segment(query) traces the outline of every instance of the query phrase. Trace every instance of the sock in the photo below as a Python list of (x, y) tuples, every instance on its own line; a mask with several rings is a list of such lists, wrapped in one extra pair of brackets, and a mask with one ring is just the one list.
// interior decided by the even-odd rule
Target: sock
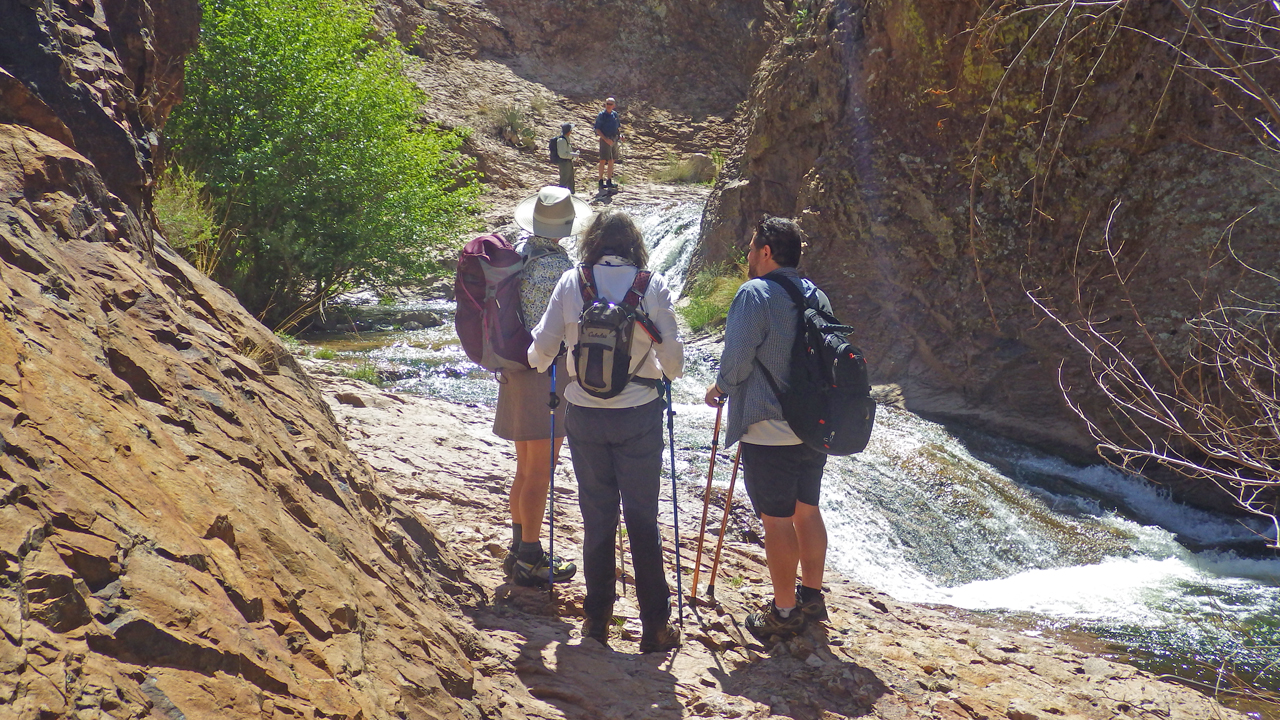
[(795, 607), (782, 608), (778, 607), (775, 602), (774, 608), (777, 613), (781, 618), (785, 619), (789, 618), (790, 614), (795, 610)]
[(798, 589), (797, 594), (798, 599), (801, 603), (805, 603), (822, 598), (823, 592), (821, 589), (816, 589), (801, 585)]
[(535, 565), (542, 560), (545, 554), (540, 541), (535, 541), (531, 543), (527, 542), (521, 542), (517, 553), (520, 561), (528, 565)]
[(514, 553), (519, 547), (521, 543), (522, 533), (522, 525), (518, 523), (512, 523), (512, 542), (508, 549)]

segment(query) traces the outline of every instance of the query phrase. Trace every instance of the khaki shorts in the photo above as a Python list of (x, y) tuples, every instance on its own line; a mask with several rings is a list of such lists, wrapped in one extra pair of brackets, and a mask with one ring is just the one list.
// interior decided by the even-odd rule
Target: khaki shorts
[(615, 139), (613, 144), (606, 143), (602, 137), (599, 141), (599, 160), (604, 161), (617, 159), (617, 140)]

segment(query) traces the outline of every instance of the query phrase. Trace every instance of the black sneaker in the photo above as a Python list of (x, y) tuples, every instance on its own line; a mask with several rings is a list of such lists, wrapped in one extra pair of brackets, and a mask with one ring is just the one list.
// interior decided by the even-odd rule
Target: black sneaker
[(535, 565), (530, 565), (522, 561), (516, 561), (512, 573), (512, 580), (515, 584), (523, 586), (547, 585), (549, 576), (551, 582), (564, 582), (570, 580), (576, 573), (577, 568), (575, 564), (558, 557), (549, 557), (544, 554), (541, 560)]
[(787, 618), (782, 618), (771, 600), (760, 611), (749, 614), (745, 621), (747, 629), (756, 639), (766, 642), (775, 636), (782, 640), (789, 639), (803, 632), (807, 624), (806, 614), (794, 608)]
[(669, 623), (664, 623), (661, 627), (651, 631), (647, 628), (643, 630), (639, 646), (640, 653), (665, 652), (680, 647), (682, 643), (680, 630)]
[(583, 638), (589, 638), (595, 640), (603, 645), (608, 646), (609, 616), (603, 618), (597, 619), (589, 617), (585, 619), (581, 630)]
[(616, 188), (612, 178), (608, 178), (604, 181), (607, 188), (612, 189)]
[(598, 182), (598, 189), (599, 191), (603, 191), (606, 187), (604, 179), (599, 179)]
[(796, 593), (797, 603), (797, 609), (810, 621), (826, 622), (829, 618), (825, 603), (824, 594), (820, 592), (815, 596), (806, 601), (801, 598), (812, 591), (802, 590), (803, 585), (797, 585)]

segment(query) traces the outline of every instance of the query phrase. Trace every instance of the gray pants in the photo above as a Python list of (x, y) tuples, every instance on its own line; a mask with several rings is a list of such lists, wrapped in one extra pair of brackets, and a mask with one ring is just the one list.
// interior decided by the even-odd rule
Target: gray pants
[(583, 568), (586, 591), (584, 610), (588, 618), (608, 620), (616, 595), (616, 537), (620, 498), (635, 573), (635, 591), (644, 628), (660, 628), (670, 617), (669, 588), (663, 566), (661, 539), (657, 524), (663, 443), (662, 432), (663, 402), (657, 399), (645, 405), (631, 408), (588, 408), (570, 404), (566, 414), (567, 437), (578, 485), (580, 507), (584, 524)]
[(576, 192), (575, 183), (575, 172), (572, 160), (562, 160), (558, 162), (559, 170), (559, 180), (558, 185), (568, 189), (572, 192)]

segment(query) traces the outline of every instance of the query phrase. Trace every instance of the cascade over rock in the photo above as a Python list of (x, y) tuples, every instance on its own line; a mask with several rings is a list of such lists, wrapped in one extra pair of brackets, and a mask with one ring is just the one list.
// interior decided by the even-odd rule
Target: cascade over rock
[[(957, 419), (1088, 459), (1094, 443), (1062, 400), (1057, 375), (1094, 417), (1105, 417), (1106, 404), (1094, 388), (1089, 369), (1064, 332), (1035, 308), (1026, 293), (1049, 298), (1070, 317), (1079, 279), (1085, 305), (1128, 338), (1143, 337), (1100, 251), (1109, 233), (1129, 282), (1128, 292), (1163, 351), (1176, 358), (1186, 335), (1184, 323), (1201, 304), (1237, 291), (1264, 302), (1277, 299), (1277, 283), (1223, 260), (1227, 244), (1245, 264), (1275, 273), (1280, 201), (1267, 155), (1247, 127), (1265, 115), (1260, 104), (1225, 107), (1198, 83), (1214, 80), (1174, 70), (1177, 53), (1153, 37), (1177, 44), (1187, 22), (1174, 3), (1125, 3), (1121, 31), (1101, 19), (1088, 33), (1089, 53), (1075, 47), (1066, 74), (1053, 74), (1052, 42), (1034, 43), (1018, 65), (1011, 61), (1044, 17), (1030, 12), (1004, 21), (1000, 33), (974, 34), (985, 5), (916, 0), (892, 3), (815, 0), (794, 5), (792, 35), (773, 47), (757, 71), (732, 154), (710, 200), (703, 227), (706, 261), (716, 262), (744, 249), (755, 221), (764, 213), (797, 217), (811, 238), (804, 270), (830, 291), (839, 316), (856, 326), (877, 382), (901, 384), (908, 409), (936, 417)], [(1127, 346), (1142, 367), (1155, 367), (1151, 349), (1131, 340)], [(1272, 91), (1279, 87), (1274, 68), (1258, 67), (1255, 73)], [(976, 176), (975, 215), (970, 226), (971, 182)]]
[(0, 704), (4, 717), (477, 717), (468, 631), (455, 610), (476, 591), (434, 531), (398, 505), (388, 504), (374, 472), (348, 450), (325, 403), (284, 347), (225, 292), (176, 255), (150, 227), (151, 154), (161, 123), (179, 96), (183, 56), (194, 48), (200, 14), (196, 0), (31, 3), (0, 0), (0, 264)]

